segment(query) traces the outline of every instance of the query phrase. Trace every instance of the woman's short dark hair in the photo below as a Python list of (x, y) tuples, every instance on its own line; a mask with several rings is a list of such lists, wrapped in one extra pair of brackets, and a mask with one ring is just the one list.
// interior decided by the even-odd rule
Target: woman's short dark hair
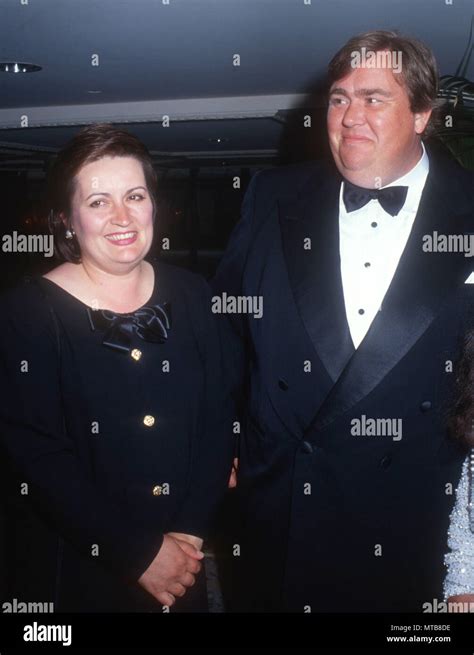
[[(132, 157), (139, 161), (142, 165), (147, 188), (153, 205), (153, 219), (156, 213), (156, 188), (157, 178), (149, 152), (143, 143), (136, 137), (127, 131), (119, 129), (110, 124), (101, 123), (92, 125), (82, 129), (58, 154), (49, 173), (47, 197), (48, 217), (49, 228), (54, 238), (56, 256), (65, 261), (76, 263), (81, 261), (80, 249), (76, 238), (66, 239), (66, 230), (71, 230), (71, 211), (75, 177), (83, 166), (104, 157)], [(65, 217), (63, 221), (61, 214)]]
[(410, 108), (413, 113), (425, 111), (431, 109), (433, 112), (423, 133), (424, 138), (432, 135), (439, 120), (439, 109), (444, 103), (437, 99), (438, 89), (438, 70), (434, 55), (430, 48), (416, 38), (402, 36), (393, 31), (376, 30), (357, 35), (352, 38), (338, 51), (329, 64), (328, 69), (328, 76), (329, 88), (338, 80), (344, 77), (353, 70), (353, 63), (354, 52), (393, 52), (400, 53), (402, 64), (400, 74), (401, 80), (407, 91), (410, 103)]

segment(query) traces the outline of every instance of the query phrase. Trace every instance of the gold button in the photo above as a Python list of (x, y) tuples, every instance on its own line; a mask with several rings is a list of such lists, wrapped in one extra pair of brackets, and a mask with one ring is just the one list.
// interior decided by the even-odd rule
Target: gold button
[(155, 418), (151, 415), (146, 415), (143, 420), (143, 422), (146, 426), (150, 427), (154, 425), (155, 422)]
[(142, 351), (138, 349), (133, 349), (131, 352), (131, 356), (135, 361), (139, 361), (142, 356)]
[(155, 485), (153, 488), (152, 492), (154, 496), (160, 496), (162, 492), (162, 486), (158, 485)]

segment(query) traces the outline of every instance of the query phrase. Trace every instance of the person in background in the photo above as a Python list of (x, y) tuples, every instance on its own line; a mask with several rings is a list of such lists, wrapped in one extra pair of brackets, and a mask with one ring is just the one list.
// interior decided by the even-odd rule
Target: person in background
[(462, 467), (462, 474), (456, 490), (456, 500), (451, 514), (448, 532), (448, 543), (449, 549), (445, 556), (446, 574), (444, 581), (444, 599), (450, 603), (467, 603), (457, 606), (465, 611), (473, 611), (474, 607), (474, 441), (474, 333), (472, 328), (466, 335), (462, 356), (458, 364), (458, 370), (455, 402), (451, 410), (448, 423), (453, 437), (461, 441), (468, 451)]

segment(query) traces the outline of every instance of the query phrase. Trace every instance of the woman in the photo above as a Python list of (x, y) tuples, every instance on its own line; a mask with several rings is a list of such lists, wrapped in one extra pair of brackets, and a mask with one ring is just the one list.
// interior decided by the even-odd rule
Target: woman
[[(466, 336), (457, 379), (457, 396), (449, 418), (450, 429), (454, 437), (461, 439), (469, 451), (463, 464), (461, 477), (456, 492), (455, 504), (450, 519), (448, 534), (449, 552), (445, 555), (446, 573), (444, 584), (444, 598), (449, 602), (466, 603), (463, 611), (471, 611), (474, 607), (474, 401), (474, 331), (470, 331)], [(463, 607), (457, 604), (458, 610)]]
[(50, 221), (58, 254), (65, 261), (44, 276), (31, 279), (3, 297), (0, 342), (2, 396), (1, 441), (10, 469), (4, 484), (9, 513), (8, 546), (10, 597), (23, 601), (53, 602), (55, 611), (159, 611), (176, 603), (175, 611), (206, 610), (202, 545), (218, 503), (224, 493), (232, 464), (232, 417), (222, 369), (219, 335), (213, 320), (207, 284), (201, 277), (163, 263), (144, 260), (152, 244), (155, 210), (155, 174), (146, 149), (133, 135), (104, 124), (85, 128), (60, 152), (52, 172)]

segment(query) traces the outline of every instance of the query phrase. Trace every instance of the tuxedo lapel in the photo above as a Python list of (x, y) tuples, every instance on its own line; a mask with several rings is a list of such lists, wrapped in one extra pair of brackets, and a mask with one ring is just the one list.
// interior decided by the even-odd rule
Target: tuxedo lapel
[[(349, 361), (340, 377), (316, 415), (311, 428), (322, 429), (339, 415), (352, 407), (371, 392), (406, 354), (429, 327), (442, 306), (467, 278), (472, 268), (472, 260), (461, 253), (436, 253), (423, 251), (423, 237), (436, 231), (440, 234), (458, 234), (469, 233), (473, 228), (473, 210), (461, 201), (452, 190), (452, 194), (448, 194), (450, 175), (437, 169), (433, 164), (426, 183), (415, 222), (393, 279), (383, 301), (382, 306), (361, 344)], [(330, 331), (333, 327), (329, 322), (324, 329)]]
[(291, 287), (299, 314), (318, 356), (334, 383), (355, 351), (350, 334), (345, 309), (342, 284), (339, 247), (338, 205), (340, 178), (330, 172), (322, 175), (315, 174), (307, 182), (298, 196), (279, 199), (279, 214), (283, 248)]

